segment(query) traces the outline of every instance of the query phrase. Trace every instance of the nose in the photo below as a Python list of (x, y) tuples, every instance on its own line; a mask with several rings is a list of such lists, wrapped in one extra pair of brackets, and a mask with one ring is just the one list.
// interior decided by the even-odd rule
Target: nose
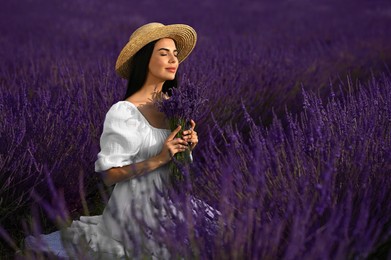
[(175, 63), (173, 64), (177, 63), (178, 59), (175, 55), (170, 55), (170, 59), (169, 62), (171, 63)]

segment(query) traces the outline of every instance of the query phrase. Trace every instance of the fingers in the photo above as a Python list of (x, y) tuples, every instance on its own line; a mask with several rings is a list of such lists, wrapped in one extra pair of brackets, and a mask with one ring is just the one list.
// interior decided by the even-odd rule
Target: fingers
[(196, 124), (194, 121), (195, 120), (190, 120), (190, 124), (191, 126), (189, 130), (183, 131), (183, 135), (185, 136), (186, 135), (190, 135), (197, 132), (194, 131)]
[(194, 120), (191, 119), (190, 124), (191, 122), (191, 129), (195, 129), (196, 123), (195, 124)]
[(191, 129), (188, 130), (183, 132), (183, 137), (182, 137), (184, 141), (195, 143), (193, 142), (198, 142), (198, 137), (197, 132)]
[(187, 146), (187, 142), (184, 140), (180, 138), (176, 138), (172, 140), (168, 143), (171, 144), (169, 145), (176, 146), (180, 145)]
[(198, 137), (196, 136), (189, 141), (190, 146), (190, 150), (192, 151), (198, 143)]
[(198, 137), (197, 132), (191, 129), (183, 132), (187, 134), (182, 137), (187, 143), (188, 141), (189, 147), (190, 145), (190, 150), (193, 150), (194, 148), (198, 143)]
[(198, 141), (198, 137), (195, 133), (194, 136), (193, 134), (188, 142), (195, 143), (199, 142)]
[(187, 142), (179, 138), (177, 138), (172, 140), (167, 143), (168, 149), (171, 156), (171, 157), (175, 155), (176, 153), (183, 152), (188, 149), (188, 145)]
[(179, 132), (181, 128), (180, 124), (176, 129), (171, 132), (171, 134), (166, 138), (169, 140), (173, 140), (178, 132)]
[(171, 133), (167, 138), (166, 141), (166, 150), (167, 148), (171, 157), (175, 155), (177, 153), (182, 152), (188, 149), (192, 150), (196, 146), (198, 142), (198, 138), (197, 133), (194, 129), (196, 125), (197, 124), (193, 121), (195, 120), (190, 120), (190, 129), (183, 131), (182, 136), (182, 138), (175, 138), (178, 133), (180, 132), (181, 128), (181, 126), (179, 126), (174, 130)]

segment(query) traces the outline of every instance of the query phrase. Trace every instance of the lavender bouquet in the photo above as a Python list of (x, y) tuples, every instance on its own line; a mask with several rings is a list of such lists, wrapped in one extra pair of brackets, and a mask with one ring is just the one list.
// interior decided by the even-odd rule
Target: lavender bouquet
[[(188, 80), (184, 80), (182, 85), (180, 87), (171, 89), (171, 95), (169, 98), (163, 96), (157, 97), (156, 104), (159, 110), (165, 114), (169, 122), (169, 126), (172, 131), (181, 125), (181, 129), (176, 136), (176, 138), (182, 138), (184, 131), (190, 129), (190, 120), (199, 120), (205, 112), (204, 105), (207, 100), (204, 96), (205, 88), (197, 86)], [(188, 165), (191, 161), (191, 152), (189, 148), (186, 151), (175, 154), (174, 159), (170, 164), (170, 182), (174, 187), (179, 183), (185, 179), (179, 168)]]

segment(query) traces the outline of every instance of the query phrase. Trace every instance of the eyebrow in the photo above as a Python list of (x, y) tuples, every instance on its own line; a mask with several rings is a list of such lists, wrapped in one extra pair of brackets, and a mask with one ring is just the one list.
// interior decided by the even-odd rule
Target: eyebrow
[[(161, 48), (157, 50), (159, 51), (164, 50), (164, 51), (168, 51), (169, 53), (170, 50), (166, 48)], [(173, 49), (173, 52), (177, 52), (179, 51), (175, 49), (174, 51)]]

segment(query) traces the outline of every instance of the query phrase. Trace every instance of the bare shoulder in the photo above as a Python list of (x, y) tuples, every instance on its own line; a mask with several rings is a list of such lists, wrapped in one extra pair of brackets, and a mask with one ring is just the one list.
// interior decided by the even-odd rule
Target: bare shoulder
[(144, 104), (145, 104), (145, 101), (138, 99), (137, 97), (131, 96), (132, 97), (128, 97), (128, 98), (124, 100), (131, 103), (137, 107), (138, 107), (138, 108)]

